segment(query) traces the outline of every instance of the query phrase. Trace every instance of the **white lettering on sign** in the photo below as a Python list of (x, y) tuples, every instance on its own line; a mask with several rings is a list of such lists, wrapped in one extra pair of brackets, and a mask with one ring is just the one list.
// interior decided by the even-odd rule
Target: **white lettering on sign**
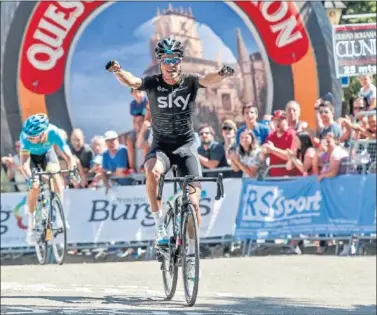
[[(60, 58), (64, 55), (63, 43), (68, 33), (76, 21), (84, 12), (84, 3), (76, 1), (75, 2), (59, 1), (59, 2), (50, 4), (39, 23), (37, 29), (33, 35), (33, 39), (41, 41), (30, 46), (27, 52), (28, 61), (37, 69), (47, 71), (52, 69)], [(76, 9), (68, 13), (61, 10), (64, 9)]]
[(337, 43), (336, 44), (336, 52), (339, 57), (346, 57), (348, 58), (366, 56), (375, 56), (376, 54), (376, 38), (367, 40), (362, 40), (354, 41), (356, 40), (348, 41), (341, 41)]
[[(259, 1), (252, 1), (251, 3), (257, 7), (260, 2), (260, 10), (264, 18), (273, 25), (270, 26), (271, 31), (274, 33), (279, 33), (275, 43), (277, 47), (281, 48), (286, 46), (298, 40), (304, 38), (300, 30), (294, 31), (298, 23), (295, 16), (291, 14), (286, 15), (289, 11), (288, 2), (284, 1), (261, 2)], [(272, 11), (273, 7), (275, 10)]]

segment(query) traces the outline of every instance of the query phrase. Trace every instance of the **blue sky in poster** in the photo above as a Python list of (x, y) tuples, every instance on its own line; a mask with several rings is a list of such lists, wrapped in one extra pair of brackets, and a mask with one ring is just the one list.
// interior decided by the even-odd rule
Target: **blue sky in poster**
[[(112, 129), (123, 133), (131, 128), (131, 121), (129, 113), (129, 103), (131, 99), (128, 89), (119, 84), (113, 76), (104, 70), (104, 66), (109, 59), (117, 59), (124, 68), (140, 77), (150, 63), (151, 59), (149, 45), (149, 40), (154, 30), (151, 21), (156, 16), (157, 8), (164, 9), (168, 8), (168, 2), (118, 2), (108, 7), (91, 21), (79, 38), (72, 56), (67, 85), (69, 93), (68, 98), (68, 104), (73, 126), (82, 128), (87, 136), (87, 142), (94, 134), (102, 134), (107, 130)], [(216, 60), (216, 53), (220, 52), (225, 63), (231, 63), (236, 61), (237, 55), (236, 28), (240, 29), (247, 48), (251, 53), (259, 50), (251, 33), (241, 18), (227, 4), (220, 2), (172, 2), (174, 9), (181, 6), (186, 10), (191, 7), (195, 18), (198, 24), (198, 33), (202, 42), (205, 59)]]

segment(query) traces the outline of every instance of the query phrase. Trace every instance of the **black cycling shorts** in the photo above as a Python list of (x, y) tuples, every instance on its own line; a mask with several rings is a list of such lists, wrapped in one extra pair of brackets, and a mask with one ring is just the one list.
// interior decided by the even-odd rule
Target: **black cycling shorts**
[(177, 165), (177, 174), (179, 177), (189, 175), (198, 176), (202, 176), (202, 170), (198, 155), (197, 149), (197, 145), (195, 141), (185, 144), (179, 147), (173, 146), (171, 144), (167, 145), (159, 144), (153, 141), (150, 149), (145, 158), (145, 162), (152, 158), (155, 158), (162, 162), (164, 166), (164, 171), (166, 174), (173, 165)]
[(32, 170), (34, 168), (42, 168), (43, 171), (46, 171), (47, 167), (51, 165), (55, 170), (58, 166), (60, 170), (60, 166), (59, 161), (55, 151), (52, 147), (49, 151), (44, 154), (40, 155), (30, 154), (31, 166)]

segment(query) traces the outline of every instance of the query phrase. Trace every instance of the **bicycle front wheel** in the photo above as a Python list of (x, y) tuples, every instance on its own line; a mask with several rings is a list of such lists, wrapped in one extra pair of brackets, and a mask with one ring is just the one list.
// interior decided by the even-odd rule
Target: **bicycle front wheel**
[(40, 231), (40, 237), (39, 239), (35, 244), (36, 255), (38, 260), (39, 264), (43, 265), (46, 264), (48, 256), (48, 247), (46, 239), (45, 241), (45, 236), (43, 231)]
[[(172, 244), (169, 240), (169, 245), (166, 249), (161, 247), (160, 251), (164, 251), (167, 255), (162, 254), (163, 258), (161, 269), (162, 269), (162, 274), (163, 278), (164, 288), (167, 300), (171, 300), (174, 297), (176, 290), (178, 275), (178, 268), (175, 263), (175, 259), (174, 259), (173, 255), (175, 255), (175, 244)], [(174, 236), (173, 212), (171, 209), (165, 216), (164, 222), (167, 233), (170, 241)]]
[[(184, 289), (186, 301), (188, 306), (192, 306), (195, 304), (198, 292), (199, 284), (200, 265), (199, 264), (200, 260), (199, 241), (199, 231), (197, 223), (196, 211), (192, 204), (188, 204), (188, 210), (185, 214), (183, 219), (182, 236), (182, 274), (184, 285)], [(189, 241), (194, 244), (194, 251), (189, 252)]]
[(61, 265), (63, 264), (66, 252), (67, 244), (67, 236), (66, 223), (62, 204), (58, 195), (54, 195), (51, 201), (52, 213), (51, 223), (52, 237), (52, 247), (55, 259), (58, 264)]

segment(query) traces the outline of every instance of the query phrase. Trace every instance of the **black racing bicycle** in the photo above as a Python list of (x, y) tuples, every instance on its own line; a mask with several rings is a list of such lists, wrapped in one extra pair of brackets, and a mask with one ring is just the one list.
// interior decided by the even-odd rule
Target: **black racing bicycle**
[[(38, 198), (37, 207), (36, 211), (40, 211), (39, 219), (35, 219), (33, 231), (36, 236), (36, 242), (35, 247), (38, 260), (40, 264), (46, 264), (48, 257), (48, 243), (51, 242), (52, 251), (56, 261), (59, 265), (63, 264), (67, 247), (67, 229), (63, 207), (59, 196), (55, 191), (53, 176), (59, 174), (74, 174), (79, 179), (78, 170), (63, 170), (52, 172), (43, 171), (39, 168), (34, 168), (32, 171), (32, 175), (31, 180), (38, 178), (40, 183), (40, 192)], [(47, 182), (43, 179), (47, 177)]]
[[(176, 166), (173, 172), (175, 177), (167, 179), (162, 174), (159, 182), (157, 199), (161, 201), (164, 183), (174, 183), (174, 195), (166, 204), (167, 211), (165, 215), (164, 222), (169, 240), (168, 246), (158, 246), (156, 256), (157, 260), (161, 263), (161, 267), (165, 292), (167, 300), (171, 300), (175, 294), (178, 276), (178, 267), (182, 267), (182, 274), (184, 285), (185, 298), (188, 306), (192, 306), (195, 304), (198, 292), (200, 268), (199, 263), (200, 259), (199, 242), (199, 231), (195, 209), (190, 200), (189, 195), (196, 192), (192, 182), (217, 182), (217, 194), (215, 199), (218, 200), (224, 195), (224, 190), (221, 173), (216, 177), (200, 177), (194, 176), (176, 177)], [(190, 233), (190, 239), (195, 241), (195, 254), (187, 254)], [(180, 183), (181, 191), (177, 190)], [(190, 193), (190, 187), (194, 189)]]

